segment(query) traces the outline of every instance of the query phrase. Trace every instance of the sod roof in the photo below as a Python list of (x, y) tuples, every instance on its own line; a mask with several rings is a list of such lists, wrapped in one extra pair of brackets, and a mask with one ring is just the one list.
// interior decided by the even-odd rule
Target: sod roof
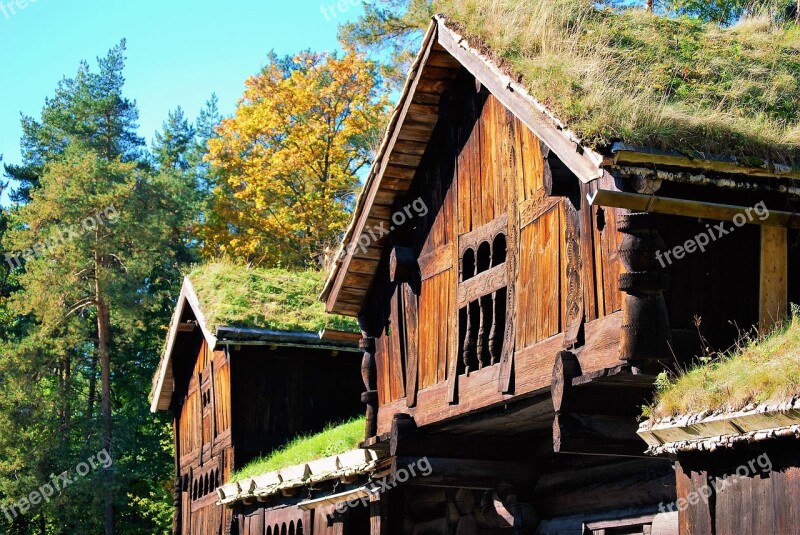
[(272, 471), (330, 456), (337, 455), (358, 447), (359, 442), (364, 438), (365, 417), (358, 417), (343, 423), (328, 425), (321, 432), (297, 437), (284, 446), (263, 457), (255, 459), (233, 474), (230, 481), (235, 482)]
[(617, 11), (596, 8), (590, 0), (560, 0), (520, 2), (516, 0), (437, 0), (435, 7), (449, 18), (448, 26), (468, 37), (472, 46), (484, 51), (520, 82), (585, 144), (596, 149), (607, 149), (613, 141), (677, 152), (698, 151), (707, 155), (737, 158), (740, 162), (760, 166), (764, 160), (797, 167), (800, 163), (800, 26), (779, 26), (767, 20), (750, 20), (725, 28), (688, 18), (664, 18), (636, 9)]
[(325, 313), (323, 304), (318, 299), (325, 277), (324, 273), (317, 271), (292, 271), (276, 268), (264, 269), (238, 265), (226, 262), (214, 262), (196, 267), (187, 275), (195, 292), (208, 329), (212, 332), (220, 326), (288, 331), (317, 332), (325, 328), (345, 331), (360, 332), (355, 319)]
[(712, 361), (690, 370), (674, 379), (660, 381), (653, 405), (645, 411), (651, 422), (675, 416), (705, 413), (731, 413), (753, 405), (765, 405), (792, 401), (800, 395), (800, 317), (795, 314), (790, 321), (770, 334), (741, 344), (739, 348)]

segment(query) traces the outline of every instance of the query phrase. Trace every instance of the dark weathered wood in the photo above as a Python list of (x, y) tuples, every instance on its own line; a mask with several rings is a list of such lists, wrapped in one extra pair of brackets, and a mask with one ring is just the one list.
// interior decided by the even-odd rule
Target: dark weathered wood
[(406, 283), (414, 281), (418, 278), (419, 269), (417, 262), (416, 255), (412, 247), (402, 246), (396, 246), (392, 248), (389, 259), (390, 281), (397, 283)]
[(638, 424), (635, 416), (624, 417), (616, 416), (576, 414), (557, 414), (553, 424), (553, 448), (556, 453), (568, 453), (592, 455), (644, 457), (645, 445), (637, 435)]
[[(645, 211), (653, 213), (675, 215), (707, 219), (730, 221), (739, 214), (745, 214), (751, 207), (744, 205), (733, 205), (649, 195), (600, 189), (589, 198), (589, 202), (593, 205), (623, 208), (636, 212)], [(769, 214), (763, 219), (759, 218), (753, 218), (747, 222), (764, 226), (774, 226), (790, 228), (800, 228), (800, 220), (795, 213), (776, 210), (770, 210)]]
[(481, 243), (485, 242), (492, 243), (498, 234), (506, 234), (508, 225), (508, 214), (504, 213), (485, 225), (459, 237), (459, 256), (463, 258), (464, 252), (469, 249), (477, 250)]
[(542, 215), (556, 207), (561, 201), (561, 199), (544, 195), (543, 190), (541, 195), (524, 201), (520, 206), (520, 227), (525, 227), (542, 216)]
[(566, 261), (564, 286), (561, 291), (563, 295), (565, 313), (564, 324), (564, 340), (565, 348), (570, 348), (578, 342), (579, 332), (584, 320), (583, 267), (580, 242), (581, 238), (580, 231), (580, 217), (578, 211), (572, 204), (572, 200), (568, 200), (563, 203), (565, 216), (564, 231), (564, 244)]
[(568, 351), (562, 351), (557, 354), (554, 364), (551, 391), (551, 396), (555, 412), (560, 410), (565, 394), (572, 389), (572, 379), (581, 375), (580, 363), (575, 355)]
[(503, 482), (517, 483), (521, 485), (535, 482), (538, 473), (533, 465), (520, 462), (515, 462), (484, 460), (443, 458), (435, 457), (413, 457), (399, 456), (392, 459), (392, 478), (396, 477), (398, 470), (405, 469), (408, 474), (408, 467), (418, 466), (422, 458), (427, 459), (431, 469), (430, 474), (426, 476), (416, 470), (417, 476), (410, 476), (406, 484), (440, 487), (483, 489), (493, 489)]
[(788, 236), (787, 229), (775, 227), (761, 227), (760, 268), (759, 291), (759, 327), (762, 332), (767, 332), (784, 320), (788, 312)]
[(590, 151), (584, 150), (579, 152), (577, 144), (571, 140), (561, 131), (541, 112), (537, 110), (532, 100), (520, 85), (511, 91), (512, 81), (492, 68), (484, 58), (466, 49), (460, 37), (445, 26), (444, 21), (440, 19), (437, 37), (439, 43), (449, 52), (483, 84), (489, 89), (493, 95), (553, 150), (570, 169), (583, 181), (591, 181), (600, 175), (597, 163), (589, 158)]
[[(519, 234), (519, 204), (521, 196), (517, 180), (508, 180), (508, 220), (506, 242), (506, 260), (507, 286), (505, 296), (504, 326), (502, 336), (502, 346), (499, 356), (500, 369), (497, 388), (500, 393), (505, 394), (510, 392), (512, 388), (512, 381), (513, 361), (516, 347), (515, 343), (516, 333), (516, 320), (517, 278), (519, 274), (518, 257), (520, 253)], [(514, 142), (509, 143), (509, 167), (519, 175), (521, 170), (520, 161), (523, 156), (516, 143), (519, 138), (518, 130), (521, 126), (518, 122), (512, 121), (510, 125), (509, 136)], [(492, 363), (496, 358), (493, 354)]]

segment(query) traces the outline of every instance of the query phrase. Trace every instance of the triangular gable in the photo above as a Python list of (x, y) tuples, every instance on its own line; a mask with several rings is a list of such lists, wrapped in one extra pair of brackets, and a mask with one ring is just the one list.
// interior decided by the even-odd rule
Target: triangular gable
[(511, 79), (493, 60), (471, 46), (466, 39), (447, 26), (447, 20), (439, 15), (434, 18), (425, 35), (421, 49), (410, 69), (408, 77), (356, 206), (353, 218), (345, 234), (333, 268), (321, 296), (328, 312), (351, 316), (358, 314), (380, 260), (386, 238), (359, 241), (366, 228), (385, 223), (389, 228), (392, 202), (409, 189), (420, 161), (438, 121), (439, 100), (461, 68), (465, 68), (544, 143), (583, 182), (589, 182), (602, 177), (603, 156), (586, 147), (518, 83)]
[(166, 345), (155, 376), (151, 396), (151, 412), (164, 411), (169, 409), (174, 388), (174, 379), (172, 369), (172, 355), (177, 338), (180, 331), (181, 321), (187, 306), (191, 309), (209, 347), (213, 349), (217, 344), (216, 336), (210, 332), (207, 323), (199, 305), (199, 301), (189, 279), (185, 276), (168, 332)]

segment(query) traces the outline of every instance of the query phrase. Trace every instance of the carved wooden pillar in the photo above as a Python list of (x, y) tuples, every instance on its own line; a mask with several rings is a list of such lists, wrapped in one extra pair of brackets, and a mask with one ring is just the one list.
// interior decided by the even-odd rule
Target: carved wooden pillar
[(623, 307), (623, 319), (620, 357), (633, 365), (646, 371), (656, 372), (663, 368), (663, 363), (670, 360), (672, 340), (666, 304), (663, 293), (669, 286), (669, 277), (656, 259), (656, 253), (667, 248), (655, 224), (655, 215), (648, 213), (629, 213), (617, 216), (617, 228), (624, 236), (619, 247), (619, 255), (628, 273), (620, 274), (620, 289), (627, 293)]
[(359, 346), (364, 352), (361, 368), (362, 378), (366, 390), (361, 394), (361, 401), (367, 405), (366, 410), (366, 419), (365, 440), (377, 435), (378, 395), (376, 385), (375, 338), (364, 335), (360, 342)]

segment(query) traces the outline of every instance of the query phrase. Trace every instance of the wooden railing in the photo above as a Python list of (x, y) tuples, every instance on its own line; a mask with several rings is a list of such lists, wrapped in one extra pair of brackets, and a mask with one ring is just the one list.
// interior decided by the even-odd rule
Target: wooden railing
[(462, 237), (459, 241), (460, 273), (457, 304), (459, 311), (459, 351), (461, 358), (460, 372), (468, 375), (471, 370), (478, 369), (498, 363), (502, 349), (506, 317), (507, 281), (506, 252), (506, 236), (507, 220), (506, 216), (501, 216), (484, 227)]

